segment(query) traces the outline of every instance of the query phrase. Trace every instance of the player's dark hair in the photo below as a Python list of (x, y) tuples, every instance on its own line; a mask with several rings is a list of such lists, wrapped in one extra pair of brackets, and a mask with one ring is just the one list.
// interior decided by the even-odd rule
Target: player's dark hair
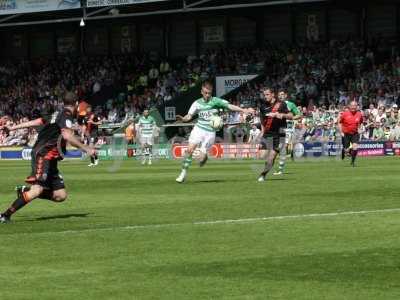
[(202, 82), (202, 87), (205, 87), (211, 89), (213, 88), (213, 83), (211, 81), (207, 80), (206, 80)]
[(268, 90), (273, 94), (275, 95), (275, 90), (271, 87), (266, 86), (268, 87), (263, 87), (262, 90), (262, 92), (268, 91)]
[(279, 90), (278, 88), (278, 93), (284, 92), (282, 93), (288, 94), (286, 90), (284, 88), (280, 88)]
[(74, 94), (76, 93), (70, 92), (66, 92), (64, 96), (64, 106), (75, 106), (77, 99), (76, 95)]

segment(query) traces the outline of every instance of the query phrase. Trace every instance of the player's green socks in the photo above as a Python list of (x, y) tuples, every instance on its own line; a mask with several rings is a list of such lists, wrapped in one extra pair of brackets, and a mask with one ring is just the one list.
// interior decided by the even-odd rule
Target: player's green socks
[(187, 170), (189, 168), (192, 163), (192, 155), (187, 155), (184, 160), (182, 166), (183, 169)]

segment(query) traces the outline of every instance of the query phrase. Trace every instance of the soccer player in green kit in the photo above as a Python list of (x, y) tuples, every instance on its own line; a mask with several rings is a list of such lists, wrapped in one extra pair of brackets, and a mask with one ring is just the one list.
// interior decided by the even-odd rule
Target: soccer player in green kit
[(149, 110), (145, 109), (142, 116), (138, 119), (139, 139), (142, 156), (142, 165), (146, 164), (146, 159), (149, 165), (153, 164), (152, 163), (152, 151), (154, 130), (156, 126), (156, 122), (154, 118), (150, 114)]
[[(286, 159), (286, 153), (293, 150), (293, 139), (295, 128), (295, 122), (301, 117), (301, 113), (297, 107), (292, 101), (288, 100), (288, 94), (284, 89), (280, 89), (278, 93), (278, 97), (280, 101), (285, 102), (289, 111), (293, 114), (293, 118), (291, 120), (287, 120), (286, 136), (284, 145), (282, 145), (282, 149), (280, 153), (279, 167), (277, 172), (273, 173), (273, 175), (282, 175), (284, 171)], [(283, 149), (287, 149), (287, 151), (282, 151)]]
[(199, 117), (190, 135), (188, 149), (182, 165), (182, 169), (180, 174), (176, 180), (179, 183), (183, 183), (186, 179), (188, 170), (192, 162), (192, 155), (198, 146), (200, 149), (200, 167), (204, 166), (208, 158), (207, 151), (215, 142), (216, 131), (210, 124), (210, 119), (214, 116), (218, 114), (218, 110), (221, 109), (246, 113), (254, 113), (254, 109), (251, 108), (247, 109), (243, 109), (237, 106), (229, 104), (228, 101), (212, 96), (213, 84), (206, 80), (202, 85), (201, 91), (202, 97), (194, 102), (190, 108), (188, 114), (183, 117), (178, 115), (177, 119), (184, 122), (190, 122), (196, 114)]

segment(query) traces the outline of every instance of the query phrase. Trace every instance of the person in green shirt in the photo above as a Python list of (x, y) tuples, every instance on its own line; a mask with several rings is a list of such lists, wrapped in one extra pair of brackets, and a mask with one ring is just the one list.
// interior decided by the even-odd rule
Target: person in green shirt
[(288, 95), (285, 89), (281, 89), (278, 93), (278, 97), (281, 101), (286, 103), (288, 109), (293, 115), (293, 120), (287, 120), (287, 124), (286, 133), (285, 143), (282, 147), (280, 154), (280, 158), (278, 171), (272, 174), (275, 175), (282, 175), (284, 171), (286, 159), (286, 153), (291, 152), (293, 147), (293, 138), (295, 129), (296, 121), (301, 117), (301, 113), (297, 106), (292, 101), (288, 100)]
[(148, 160), (148, 165), (152, 165), (152, 149), (154, 137), (154, 131), (156, 126), (156, 122), (154, 118), (150, 114), (149, 110), (145, 109), (142, 116), (138, 120), (138, 128), (139, 138), (142, 156), (142, 164), (145, 165)]
[(372, 138), (374, 139), (372, 140), (379, 141), (384, 140), (385, 136), (385, 133), (382, 127), (381, 123), (375, 122), (374, 125), (373, 134)]
[(206, 80), (202, 85), (201, 91), (202, 97), (194, 102), (191, 106), (187, 115), (183, 117), (178, 115), (175, 117), (182, 122), (190, 122), (196, 114), (198, 119), (190, 135), (188, 148), (182, 166), (181, 174), (177, 177), (176, 182), (183, 183), (186, 179), (188, 170), (192, 162), (193, 153), (198, 146), (200, 149), (200, 167), (204, 166), (208, 158), (207, 152), (214, 143), (217, 130), (211, 126), (210, 121), (214, 116), (218, 115), (219, 109), (223, 109), (246, 113), (254, 113), (254, 109), (251, 108), (247, 109), (243, 109), (237, 106), (228, 103), (228, 101), (212, 96), (213, 88), (213, 84)]

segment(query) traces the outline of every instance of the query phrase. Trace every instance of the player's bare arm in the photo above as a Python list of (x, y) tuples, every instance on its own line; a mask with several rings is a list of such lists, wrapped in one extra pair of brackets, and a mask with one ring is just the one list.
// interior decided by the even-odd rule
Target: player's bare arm
[(266, 115), (269, 117), (281, 119), (283, 119), (292, 120), (293, 118), (293, 114), (291, 112), (287, 113), (280, 113), (274, 112), (276, 113), (270, 113)]
[(6, 126), (6, 128), (10, 131), (14, 131), (20, 129), (34, 127), (40, 126), (44, 123), (42, 118), (38, 118), (38, 119), (33, 120), (16, 125), (12, 126)]
[(183, 117), (179, 115), (176, 116), (176, 118), (177, 120), (185, 123), (190, 122), (193, 118), (193, 116), (189, 114), (188, 114)]
[(244, 109), (240, 107), (230, 104), (229, 103), (228, 108), (231, 111), (237, 112), (241, 112), (247, 114), (252, 114), (256, 111), (252, 108), (250, 108)]
[(92, 147), (82, 144), (79, 140), (74, 134), (71, 129), (64, 128), (61, 132), (64, 139), (73, 146), (74, 146), (84, 151), (89, 155), (92, 156), (96, 154), (96, 150)]
[(96, 122), (91, 120), (89, 121), (88, 122), (88, 123), (99, 126), (100, 125), (102, 125), (102, 122), (100, 121)]
[(342, 121), (341, 117), (339, 117), (338, 124), (339, 131), (342, 137), (344, 136), (343, 130), (342, 127)]

